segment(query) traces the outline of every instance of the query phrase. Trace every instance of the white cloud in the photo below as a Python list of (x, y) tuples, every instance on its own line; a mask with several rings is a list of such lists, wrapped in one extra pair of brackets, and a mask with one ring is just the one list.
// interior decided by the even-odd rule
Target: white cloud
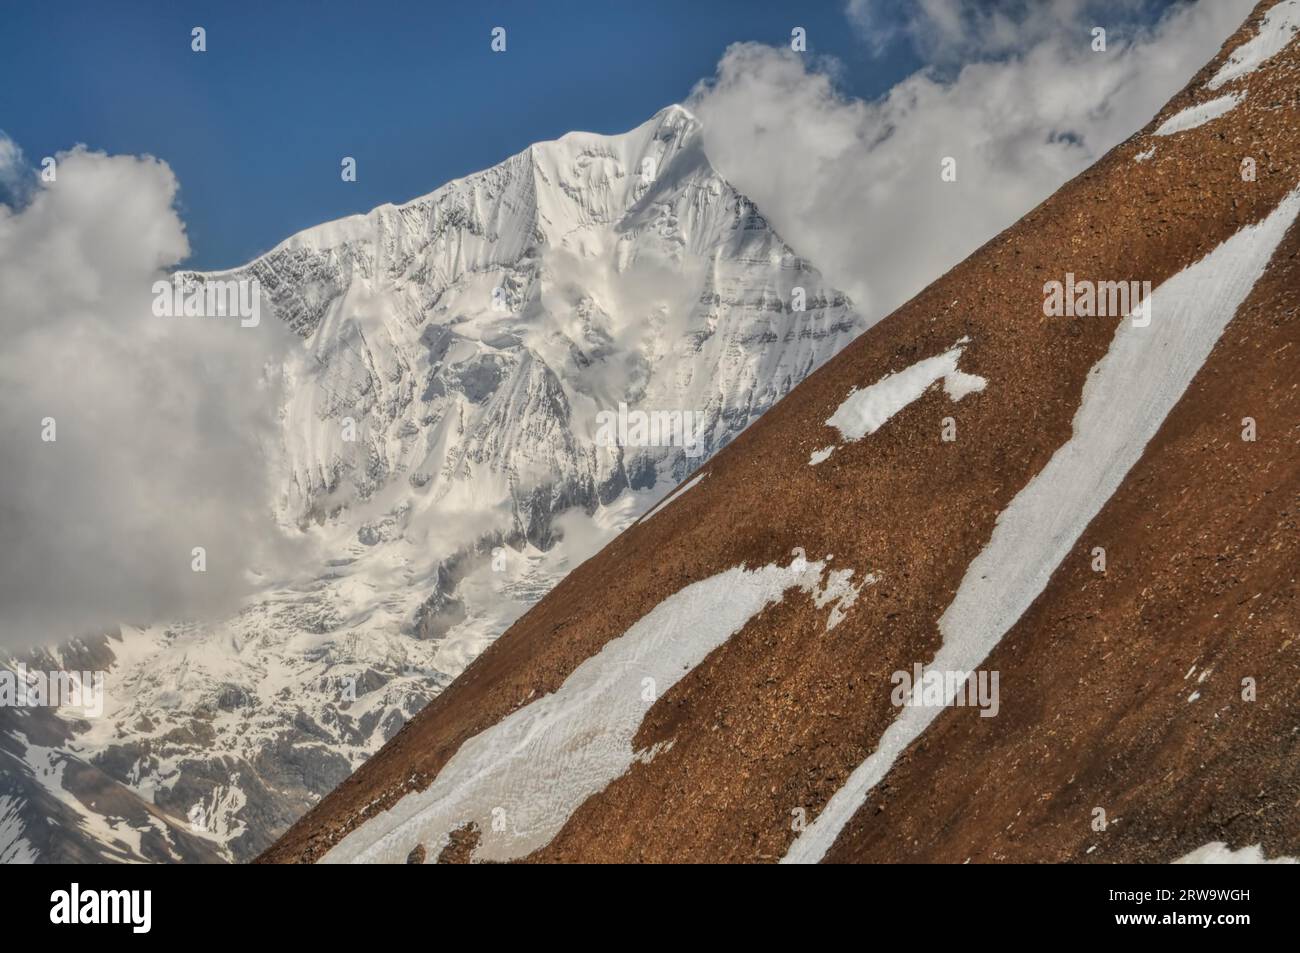
[(848, 0), (845, 7), (846, 16), (860, 37), (867, 43), (874, 54), (879, 55), (905, 31), (905, 24), (891, 19), (889, 12), (883, 9), (877, 0)]
[[(0, 208), (0, 445), (3, 449), (3, 481), (0, 485), (0, 644), (12, 646), (46, 642), (115, 625), (227, 611), (246, 587), (245, 570), (271, 559), (278, 543), (262, 446), (275, 439), (276, 383), (266, 369), (285, 333), (276, 321), (241, 329), (238, 319), (156, 318), (151, 285), (188, 253), (188, 241), (172, 204), (178, 187), (169, 167), (155, 159), (105, 155), (78, 148), (58, 156), (57, 180), (37, 185), (21, 209)], [(207, 573), (191, 571), (191, 549), (199, 545), (207, 550)], [(54, 417), (56, 441), (42, 441), (42, 420)]]
[(996, 56), (1021, 52), (1052, 37), (1084, 36), (1091, 40), (1091, 27), (1099, 26), (1123, 36), (1159, 0), (983, 0), (978, 4), (965, 0), (919, 0), (900, 9), (892, 0), (847, 0), (844, 13), (861, 37), (878, 52), (890, 42), (907, 39), (929, 63), (943, 65), (983, 56)]
[[(712, 79), (696, 87), (689, 104), (703, 122), (706, 149), (718, 170), (755, 201), (787, 241), (853, 297), (868, 318), (882, 318), (1142, 126), (1206, 63), (1255, 6), (1253, 0), (1203, 0), (1174, 8), (1151, 27), (1111, 29), (1105, 54), (1091, 51), (1092, 6), (1079, 0), (960, 6), (950, 0), (927, 0), (904, 28), (911, 41), (937, 58), (967, 57), (950, 68), (925, 70), (905, 79), (879, 100), (867, 102), (843, 96), (828, 71), (790, 51), (746, 42), (727, 49)], [(940, 181), (940, 162), (949, 155), (957, 160), (957, 182)], [(871, 18), (875, 3), (850, 3), (850, 15)]]
[(0, 201), (7, 196), (16, 196), (22, 193), (27, 177), (26, 163), (22, 151), (12, 139), (0, 129)]

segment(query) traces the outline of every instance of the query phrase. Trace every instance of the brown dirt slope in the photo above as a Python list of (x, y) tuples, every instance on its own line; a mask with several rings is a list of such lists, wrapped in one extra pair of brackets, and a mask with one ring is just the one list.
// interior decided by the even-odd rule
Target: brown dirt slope
[[(536, 859), (575, 861), (755, 861), (779, 859), (792, 842), (794, 813), (814, 818), (891, 723), (890, 674), (930, 660), (940, 642), (937, 622), (1003, 509), (1068, 438), (1087, 370), (1107, 351), (1117, 320), (1043, 318), (1043, 284), (1068, 272), (1101, 280), (1166, 280), (1269, 212), (1300, 182), (1300, 42), (1232, 88), (1248, 90), (1247, 100), (1223, 118), (1179, 135), (1154, 139), (1149, 133), (1176, 110), (1220, 95), (1203, 87), (1230, 50), (1249, 37), (1266, 1), (1214, 61), (1145, 129), (847, 348), (703, 468), (709, 476), (573, 572), (360, 770), (288, 831), (263, 861), (313, 861), (365, 818), (429, 784), (460, 744), (540, 694), (554, 691), (578, 665), (680, 588), (739, 564), (786, 563), (793, 548), (878, 577), (831, 633), (809, 596), (793, 593), (758, 616), (651, 706), (635, 744), (674, 743), (588, 800)], [(1001, 672), (1001, 714), (982, 720), (972, 708), (946, 710), (894, 766), (835, 844), (827, 860), (1168, 860), (1211, 840), (1264, 845), (1266, 854), (1300, 853), (1296, 572), (1299, 543), (1300, 234), (1294, 229), (1173, 414), (1036, 602), (982, 666)], [(809, 453), (835, 441), (825, 421), (850, 391), (949, 347), (969, 335), (960, 369), (987, 378), (987, 389), (955, 403), (934, 387), (872, 435), (810, 468)], [(1107, 548), (1107, 572), (1093, 573), (1089, 553), (1097, 544)], [(1248, 155), (1257, 161), (1256, 181), (1243, 181), (1239, 169)], [(1256, 419), (1258, 439), (1241, 440), (1242, 417)], [(1245, 677), (1258, 682), (1256, 701), (1240, 700)], [(1092, 829), (1095, 807), (1107, 811), (1107, 831)], [(955, 420), (957, 440), (940, 440), (947, 417)]]

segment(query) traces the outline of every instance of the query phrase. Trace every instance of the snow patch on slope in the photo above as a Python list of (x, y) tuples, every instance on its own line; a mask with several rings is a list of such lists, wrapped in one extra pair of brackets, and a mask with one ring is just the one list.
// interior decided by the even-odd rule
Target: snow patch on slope
[(1261, 845), (1250, 845), (1234, 851), (1221, 841), (1214, 841), (1194, 850), (1183, 857), (1171, 862), (1175, 864), (1293, 864), (1300, 863), (1300, 859), (1283, 856), (1265, 860)]
[(1235, 93), (1216, 98), (1184, 109), (1168, 119), (1153, 134), (1157, 136), (1168, 136), (1195, 128), (1221, 117), (1239, 105), (1245, 98), (1245, 93)]
[[(968, 339), (963, 338), (951, 349), (939, 355), (924, 359), (900, 371), (888, 374), (863, 390), (854, 389), (825, 423), (840, 430), (842, 443), (855, 442), (873, 433), (902, 409), (917, 399), (937, 381), (942, 380), (945, 393), (955, 402), (972, 393), (982, 391), (987, 383), (984, 378), (959, 371), (957, 365)], [(815, 466), (830, 457), (836, 447), (830, 446), (813, 452), (808, 463)]]
[(1238, 47), (1207, 85), (1209, 89), (1217, 89), (1226, 84), (1250, 73), (1289, 45), (1300, 30), (1300, 0), (1283, 0), (1268, 11), (1256, 36)]
[(865, 575), (862, 582), (856, 586), (852, 584), (853, 570), (848, 569), (830, 571), (825, 587), (814, 596), (814, 603), (819, 609), (833, 603), (827, 622), (826, 631), (831, 631), (843, 620), (848, 609), (854, 605), (862, 589), (877, 582), (879, 577), (870, 573)]
[(799, 549), (789, 566), (769, 565), (750, 570), (740, 566), (693, 584), (667, 598), (633, 626), (578, 666), (556, 691), (521, 708), (464, 743), (425, 790), (406, 795), (395, 806), (360, 825), (324, 856), (324, 862), (402, 862), (418, 844), (423, 844), (428, 858), (437, 858), (453, 832), (472, 822), (481, 833), (474, 860), (504, 861), (522, 857), (548, 844), (579, 806), (650, 754), (636, 751), (631, 743), (652, 703), (766, 608), (780, 602), (790, 588), (811, 593), (821, 606), (835, 598), (837, 610), (857, 595), (847, 584), (851, 571), (834, 572), (824, 588), (820, 582), (826, 562), (810, 562)]
[(38, 854), (24, 836), (25, 830), (20, 814), (21, 802), (7, 795), (0, 795), (0, 864), (36, 863)]
[[(1090, 371), (1073, 424), (1073, 434), (999, 516), (989, 542), (969, 566), (954, 599), (938, 622), (943, 641), (930, 669), (974, 672), (1045, 586), (1053, 572), (1128, 473), (1208, 357), (1217, 340), (1266, 269), (1279, 243), (1300, 212), (1300, 192), (1297, 188), (1262, 223), (1242, 229), (1201, 260), (1162, 284), (1151, 298), (1153, 321), (1146, 328), (1121, 320), (1107, 353)], [(918, 705), (905, 706), (882, 736), (877, 749), (854, 772), (813, 823), (793, 843), (783, 862), (818, 862), (901, 753), (924, 732), (942, 708)]]

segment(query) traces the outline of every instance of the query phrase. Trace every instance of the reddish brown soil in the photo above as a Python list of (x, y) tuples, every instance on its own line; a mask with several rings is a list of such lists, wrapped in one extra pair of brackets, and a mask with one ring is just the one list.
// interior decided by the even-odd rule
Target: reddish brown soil
[(452, 832), (449, 836), (448, 841), (439, 854), (437, 862), (441, 864), (470, 863), (473, 852), (477, 846), (482, 832), (472, 822)]

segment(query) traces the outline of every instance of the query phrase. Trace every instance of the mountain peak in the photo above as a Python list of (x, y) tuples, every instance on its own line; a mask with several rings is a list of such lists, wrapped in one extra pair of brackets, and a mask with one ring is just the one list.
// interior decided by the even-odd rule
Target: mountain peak
[[(288, 237), (246, 266), (203, 273), (184, 272), (197, 277), (227, 276), (253, 266), (260, 259), (290, 250), (305, 248), (324, 250), (374, 236), (380, 218), (445, 203), (450, 194), (480, 191), (496, 192), (507, 188), (505, 180), (514, 179), (528, 169), (536, 180), (526, 189), (538, 197), (538, 206), (548, 205), (543, 196), (552, 197), (543, 220), (535, 223), (539, 236), (572, 224), (559, 209), (566, 197), (582, 203), (582, 192), (593, 192), (603, 197), (599, 209), (589, 206), (585, 211), (597, 213), (605, 220), (628, 211), (656, 180), (680, 181), (693, 174), (713, 177), (725, 185), (702, 151), (699, 120), (685, 107), (674, 103), (659, 110), (647, 121), (625, 132), (608, 134), (574, 130), (555, 139), (538, 141), (493, 166), (450, 181), (432, 191), (400, 203), (385, 203), (363, 213), (356, 213), (304, 229)], [(666, 173), (670, 166), (675, 170), (671, 177)]]
[[(264, 320), (284, 322), (300, 339), (286, 351), (279, 449), (271, 461), (281, 524), (311, 542), (314, 556), (294, 562), (290, 587), (264, 589), (240, 614), (176, 643), (168, 626), (124, 630), (124, 663), (113, 680), (132, 686), (109, 724), (151, 725), (96, 739), (98, 762), (128, 766), (127, 746), (172, 732), (158, 715), (161, 699), (184, 695), (176, 710), (240, 711), (153, 776), (117, 779), (189, 793), (217, 753), (238, 752), (239, 768), (202, 806), (222, 813), (221, 848), (242, 859), (269, 845), (279, 818), (295, 816), (386, 740), (542, 594), (864, 330), (848, 298), (787, 247), (750, 201), (725, 182), (704, 158), (695, 117), (674, 105), (618, 136), (576, 132), (531, 147), (417, 199), (307, 229), (228, 277), (258, 280)], [(613, 440), (605, 421), (611, 413), (670, 422), (637, 438), (629, 425)], [(321, 728), (305, 780), (295, 739), (305, 719)], [(356, 704), (339, 702), (339, 680), (355, 681)], [(265, 686), (268, 667), (286, 674), (273, 692)], [(304, 632), (314, 642), (310, 660), (300, 656)]]
[[(1165, 862), (1191, 856), (1216, 841), (1291, 857), (1299, 840), (1287, 746), (1299, 700), (1294, 568), (1300, 562), (1293, 432), (1300, 413), (1297, 261), (1300, 254), (1300, 103), (1294, 96), (1300, 49), (1288, 19), (1300, 2), (1288, 0), (1237, 34), (1218, 59), (1231, 108), (1207, 109), (1201, 84), (1186, 88), (1155, 121), (840, 352), (746, 429), (665, 502), (575, 569), (384, 748), (263, 855), (271, 861), (517, 860), (598, 862), (857, 861)], [(1067, 319), (1049, 311), (1045, 285), (1079, 275), (1091, 298)], [(630, 217), (638, 237), (657, 236), (647, 212), (685, 164), (674, 159)], [(653, 143), (683, 117), (672, 111), (631, 139)], [(755, 263), (765, 249), (749, 243), (738, 258)], [(773, 334), (791, 327), (773, 305)], [(664, 211), (687, 219), (689, 200)]]

